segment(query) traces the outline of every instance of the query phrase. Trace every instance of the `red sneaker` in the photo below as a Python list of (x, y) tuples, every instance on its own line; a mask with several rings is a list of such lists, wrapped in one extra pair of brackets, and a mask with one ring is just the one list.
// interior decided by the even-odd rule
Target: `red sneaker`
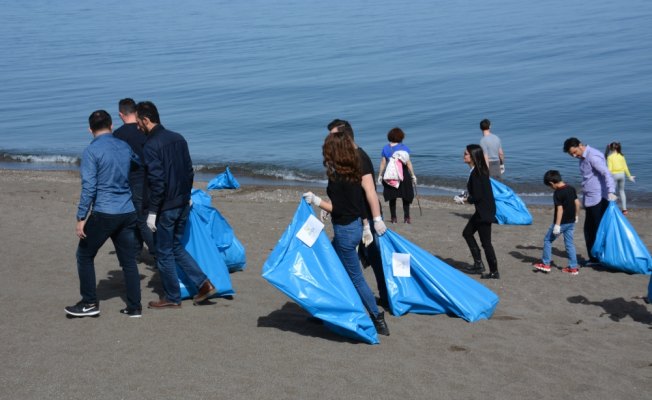
[(532, 266), (537, 270), (547, 273), (551, 271), (551, 266), (543, 263), (536, 263)]
[(578, 275), (579, 273), (579, 268), (573, 268), (567, 267), (561, 270), (563, 271), (561, 272), (568, 273), (571, 275)]

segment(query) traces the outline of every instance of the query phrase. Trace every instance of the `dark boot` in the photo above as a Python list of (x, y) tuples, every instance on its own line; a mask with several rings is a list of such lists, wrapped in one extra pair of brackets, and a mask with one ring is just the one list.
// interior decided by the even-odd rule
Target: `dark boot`
[(379, 335), (389, 336), (390, 334), (388, 327), (384, 318), (384, 312), (379, 312), (377, 316), (371, 316), (371, 318), (375, 327)]
[(478, 247), (476, 243), (469, 243), (469, 248), (472, 254), (473, 260), (474, 258), (474, 263), (473, 267), (469, 268), (465, 268), (464, 271), (469, 274), (480, 274), (485, 271), (485, 267), (482, 260), (480, 247)]

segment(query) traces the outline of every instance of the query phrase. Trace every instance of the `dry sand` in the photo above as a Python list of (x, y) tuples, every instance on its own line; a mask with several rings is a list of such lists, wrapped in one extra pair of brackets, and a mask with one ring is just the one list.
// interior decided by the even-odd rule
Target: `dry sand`
[[(0, 171), (0, 229), (2, 240), (0, 294), (2, 311), (0, 393), (1, 399), (306, 399), (310, 398), (339, 399), (643, 399), (652, 397), (652, 306), (635, 297), (645, 295), (649, 277), (584, 268), (578, 276), (568, 276), (555, 269), (548, 275), (533, 272), (530, 264), (540, 258), (544, 233), (551, 219), (550, 209), (532, 209), (533, 226), (494, 226), (494, 241), (502, 280), (485, 282), (501, 299), (493, 319), (471, 324), (445, 315), (388, 317), (391, 337), (380, 337), (381, 344), (375, 346), (352, 342), (304, 320), (307, 314), (260, 276), (261, 267), (290, 221), (300, 197), (301, 189), (268, 187), (246, 188), (232, 192), (213, 192), (213, 203), (232, 225), (247, 251), (247, 270), (230, 275), (237, 294), (232, 301), (220, 299), (199, 307), (186, 300), (181, 310), (144, 310), (142, 319), (131, 319), (117, 313), (123, 306), (122, 274), (110, 243), (103, 247), (95, 260), (102, 315), (98, 318), (67, 319), (62, 308), (79, 300), (75, 255), (74, 219), (79, 192), (79, 178), (75, 172)], [(450, 199), (421, 198), (423, 216), (413, 207), (413, 225), (393, 224), (390, 228), (456, 267), (470, 263), (470, 256), (460, 234), (473, 208), (455, 205)], [(644, 242), (652, 243), (651, 210), (632, 210), (629, 217)], [(144, 305), (160, 292), (157, 276), (146, 264), (140, 264)], [(562, 240), (555, 243), (554, 261), (565, 267)], [(580, 223), (575, 237), (579, 255), (586, 256)], [(366, 269), (367, 280), (375, 290), (372, 272)]]

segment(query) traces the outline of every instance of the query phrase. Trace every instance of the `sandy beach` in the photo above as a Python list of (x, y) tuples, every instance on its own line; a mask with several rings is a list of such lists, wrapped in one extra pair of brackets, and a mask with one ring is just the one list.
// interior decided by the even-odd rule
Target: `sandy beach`
[[(554, 269), (550, 274), (534, 273), (530, 265), (541, 257), (543, 236), (552, 218), (549, 208), (530, 208), (535, 222), (530, 226), (494, 226), (493, 237), (502, 280), (483, 282), (501, 298), (493, 318), (471, 324), (445, 315), (386, 317), (392, 334), (374, 346), (350, 341), (306, 320), (307, 313), (260, 277), (261, 267), (290, 221), (303, 190), (299, 188), (247, 187), (234, 191), (211, 192), (214, 206), (228, 219), (247, 252), (247, 269), (230, 275), (236, 294), (233, 300), (215, 299), (199, 307), (185, 300), (181, 310), (144, 310), (142, 319), (127, 318), (117, 312), (124, 306), (122, 273), (110, 243), (105, 244), (95, 260), (101, 309), (100, 318), (67, 319), (63, 308), (80, 300), (76, 267), (75, 213), (80, 189), (78, 172), (0, 171), (0, 189), (2, 253), (0, 286), (2, 325), (0, 332), (0, 398), (7, 399), (323, 399), (643, 399), (652, 396), (652, 307), (636, 296), (646, 295), (649, 277), (585, 268), (575, 277)], [(474, 208), (454, 204), (452, 199), (420, 198), (422, 213), (414, 204), (411, 225), (397, 224), (388, 227), (454, 266), (468, 265), (472, 259), (460, 233)], [(628, 218), (648, 247), (652, 244), (652, 209), (633, 209)], [(140, 263), (143, 304), (158, 297), (160, 282), (150, 265)], [(566, 266), (562, 239), (554, 243), (553, 258), (558, 266)], [(587, 257), (580, 223), (574, 237), (580, 258)], [(374, 292), (376, 284), (370, 268), (364, 272)]]

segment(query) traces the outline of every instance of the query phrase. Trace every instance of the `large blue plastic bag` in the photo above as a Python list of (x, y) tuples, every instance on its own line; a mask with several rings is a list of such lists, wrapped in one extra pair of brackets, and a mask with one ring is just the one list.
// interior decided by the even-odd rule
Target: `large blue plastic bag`
[[(206, 211), (202, 209), (209, 208), (201, 204), (193, 204), (186, 225), (182, 243), (187, 251), (195, 260), (201, 269), (206, 275), (217, 289), (217, 296), (225, 296), (235, 294), (231, 283), (228, 269), (217, 248), (214, 244), (210, 232), (199, 214)], [(177, 266), (182, 299), (191, 297), (197, 293), (197, 289), (188, 279), (181, 269)]]
[(596, 236), (595, 242), (591, 250), (591, 254), (595, 257), (599, 259), (601, 264), (605, 266), (616, 270), (634, 274), (648, 274), (652, 273), (652, 258), (645, 245), (627, 219), (618, 208), (616, 202), (610, 201), (601, 221)]
[(314, 215), (312, 208), (303, 200), (301, 200), (293, 219), (263, 266), (262, 275), (265, 279), (315, 317), (321, 319), (328, 328), (341, 335), (372, 344), (378, 343), (377, 333), (369, 316), (366, 311), (360, 298), (325, 232), (321, 231), (313, 246), (309, 247), (296, 236), (309, 217)]
[(492, 191), (495, 199), (496, 207), (496, 218), (499, 224), (520, 225), (528, 225), (532, 224), (532, 217), (524, 202), (509, 187), (498, 181), (492, 178), (491, 179)]
[(231, 172), (227, 165), (225, 172), (219, 174), (208, 183), (207, 190), (233, 189), (239, 189), (240, 185)]
[(192, 194), (193, 205), (202, 205), (196, 209), (198, 216), (207, 227), (210, 232), (212, 240), (219, 251), (230, 272), (241, 271), (245, 269), (246, 265), (246, 253), (244, 247), (235, 235), (233, 230), (228, 222), (217, 209), (211, 206), (211, 197), (206, 193), (198, 189), (193, 189)]
[[(407, 240), (391, 230), (387, 230), (383, 236), (378, 237), (382, 259), (390, 306), (393, 314), (399, 316), (409, 312), (421, 314), (439, 314), (443, 313), (452, 314), (470, 322), (491, 318), (499, 301), (499, 297), (486, 287)], [(394, 253), (409, 254), (410, 266), (410, 277), (396, 277), (392, 266)]]

